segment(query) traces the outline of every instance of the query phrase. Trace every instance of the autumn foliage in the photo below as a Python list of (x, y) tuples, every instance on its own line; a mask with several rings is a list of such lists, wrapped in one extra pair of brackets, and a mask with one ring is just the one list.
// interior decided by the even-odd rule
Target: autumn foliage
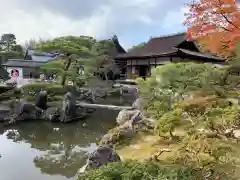
[(189, 11), (186, 15), (186, 19), (185, 23), (188, 27), (187, 38), (189, 39), (193, 38), (198, 40), (202, 44), (204, 49), (211, 51), (211, 52), (224, 57), (234, 56), (234, 48), (237, 41), (240, 40), (240, 12), (239, 7), (236, 2), (236, 0), (199, 0), (189, 4), (187, 4)]

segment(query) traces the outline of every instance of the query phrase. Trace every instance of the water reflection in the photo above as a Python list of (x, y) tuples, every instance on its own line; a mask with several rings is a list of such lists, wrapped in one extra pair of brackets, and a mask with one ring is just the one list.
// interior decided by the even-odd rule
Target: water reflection
[[(116, 112), (108, 110), (100, 111), (99, 110), (93, 114), (93, 116), (85, 121), (78, 122), (71, 124), (52, 124), (48, 122), (36, 122), (20, 124), (15, 128), (10, 129), (3, 134), (0, 138), (0, 154), (3, 156), (0, 159), (0, 174), (3, 174), (4, 180), (13, 180), (17, 179), (19, 180), (23, 179), (24, 180), (28, 179), (43, 180), (53, 179), (64, 180), (73, 177), (81, 166), (82, 167), (85, 163), (87, 154), (93, 151), (96, 147), (96, 142), (98, 142), (102, 135), (115, 125)], [(86, 127), (81, 126), (83, 123), (87, 123)]]

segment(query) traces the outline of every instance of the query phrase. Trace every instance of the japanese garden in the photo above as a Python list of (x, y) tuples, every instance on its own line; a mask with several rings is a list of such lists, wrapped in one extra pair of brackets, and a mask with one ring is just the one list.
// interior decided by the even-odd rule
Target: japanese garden
[[(126, 50), (121, 46), (116, 35), (109, 39), (99, 40), (89, 36), (67, 36), (59, 37), (49, 40), (31, 40), (24, 46), (17, 44), (15, 34), (3, 34), (0, 42), (0, 56), (1, 60), (0, 75), (2, 82), (0, 88), (0, 167), (6, 170), (6, 174), (0, 175), (4, 179), (10, 178), (17, 179), (14, 174), (24, 173), (24, 179), (59, 180), (235, 180), (240, 179), (240, 157), (240, 45), (240, 13), (238, 5), (232, 0), (202, 0), (187, 5), (189, 9), (184, 23), (187, 27), (187, 32), (152, 38), (147, 42), (142, 43)], [(15, 159), (9, 158), (11, 153), (17, 154)]]

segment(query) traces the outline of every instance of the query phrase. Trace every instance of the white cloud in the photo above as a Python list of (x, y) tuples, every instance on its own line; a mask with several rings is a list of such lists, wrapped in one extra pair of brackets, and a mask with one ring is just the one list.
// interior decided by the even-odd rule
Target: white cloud
[[(131, 32), (137, 27), (136, 32), (140, 32), (143, 28), (148, 37), (152, 35), (153, 27), (160, 30), (162, 29), (160, 28), (176, 30), (183, 18), (183, 9), (177, 12), (166, 8), (168, 7), (172, 7), (163, 0), (121, 0), (98, 0), (98, 4), (94, 4), (88, 3), (89, 9), (84, 5), (84, 1), (81, 2), (83, 6), (75, 7), (81, 0), (71, 0), (67, 1), (59, 0), (59, 4), (54, 5), (54, 0), (1, 0), (0, 13), (0, 35), (4, 33), (14, 33), (19, 41), (23, 44), (26, 40), (39, 38), (46, 39), (66, 35), (87, 35), (99, 38), (104, 38), (112, 36), (115, 32), (120, 38), (121, 42), (129, 47), (132, 43), (128, 41), (127, 37), (131, 36), (137, 39), (140, 37), (136, 35), (140, 33), (128, 34)], [(177, 6), (179, 6), (183, 0), (179, 0)], [(51, 7), (47, 6), (51, 3)], [(69, 12), (77, 11), (73, 13), (69, 13)]]
[(185, 18), (184, 14), (188, 11), (188, 9), (184, 7), (183, 7), (178, 10), (180, 11), (169, 11), (166, 15), (163, 22), (162, 27), (166, 29), (174, 29), (174, 28), (183, 26), (183, 25)]
[(14, 4), (4, 1), (4, 6), (0, 6), (0, 10), (1, 14), (0, 19), (1, 24), (0, 25), (0, 34), (7, 33), (14, 33), (18, 39), (21, 43), (27, 40), (37, 38), (52, 38), (57, 36), (66, 35), (79, 35), (81, 34), (98, 37), (106, 35), (107, 30), (106, 29), (107, 22), (109, 10), (109, 8), (102, 8), (97, 12), (91, 16), (80, 20), (74, 20), (62, 15), (63, 14), (52, 13), (48, 11), (43, 10), (36, 14), (31, 14), (20, 9), (14, 8)]

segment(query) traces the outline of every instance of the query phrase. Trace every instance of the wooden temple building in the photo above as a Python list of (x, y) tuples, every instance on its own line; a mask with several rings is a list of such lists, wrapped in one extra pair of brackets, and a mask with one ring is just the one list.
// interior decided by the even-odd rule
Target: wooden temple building
[(10, 78), (12, 78), (13, 74), (13, 72), (17, 72), (18, 74), (18, 79), (24, 79), (35, 78), (39, 78), (40, 74), (41, 74), (40, 67), (42, 65), (48, 62), (58, 59), (59, 54), (55, 53), (53, 53), (39, 52), (34, 49), (30, 47), (26, 50), (26, 52), (23, 59), (10, 59), (5, 63), (0, 65), (0, 67), (5, 69), (8, 73)]
[[(23, 59), (10, 59), (5, 63), (0, 65), (0, 78), (12, 78), (13, 72), (17, 72), (18, 74), (18, 78), (20, 79), (39, 78), (40, 74), (43, 73), (41, 69), (40, 68), (42, 65), (47, 63), (51, 61), (55, 61), (55, 60), (59, 59), (59, 53), (43, 52), (38, 51), (35, 49), (31, 47), (29, 47), (26, 51), (26, 52)], [(118, 55), (126, 53), (126, 52), (122, 47), (120, 44), (116, 35), (114, 35), (112, 39), (114, 46), (110, 49), (110, 51), (108, 55), (111, 60), (112, 60)], [(114, 66), (114, 70), (115, 71), (119, 68)]]
[(120, 54), (115, 57), (115, 61), (119, 66), (121, 68), (121, 72), (127, 76), (127, 78), (142, 77), (151, 76), (151, 69), (156, 67), (160, 65), (163, 65), (167, 63), (186, 62), (210, 63), (212, 63), (216, 65), (220, 65), (224, 64), (224, 60), (218, 57), (208, 54), (201, 52), (196, 42), (192, 41), (186, 41), (186, 33), (179, 33), (172, 35), (152, 38), (145, 44), (141, 47), (137, 48), (125, 53)]

